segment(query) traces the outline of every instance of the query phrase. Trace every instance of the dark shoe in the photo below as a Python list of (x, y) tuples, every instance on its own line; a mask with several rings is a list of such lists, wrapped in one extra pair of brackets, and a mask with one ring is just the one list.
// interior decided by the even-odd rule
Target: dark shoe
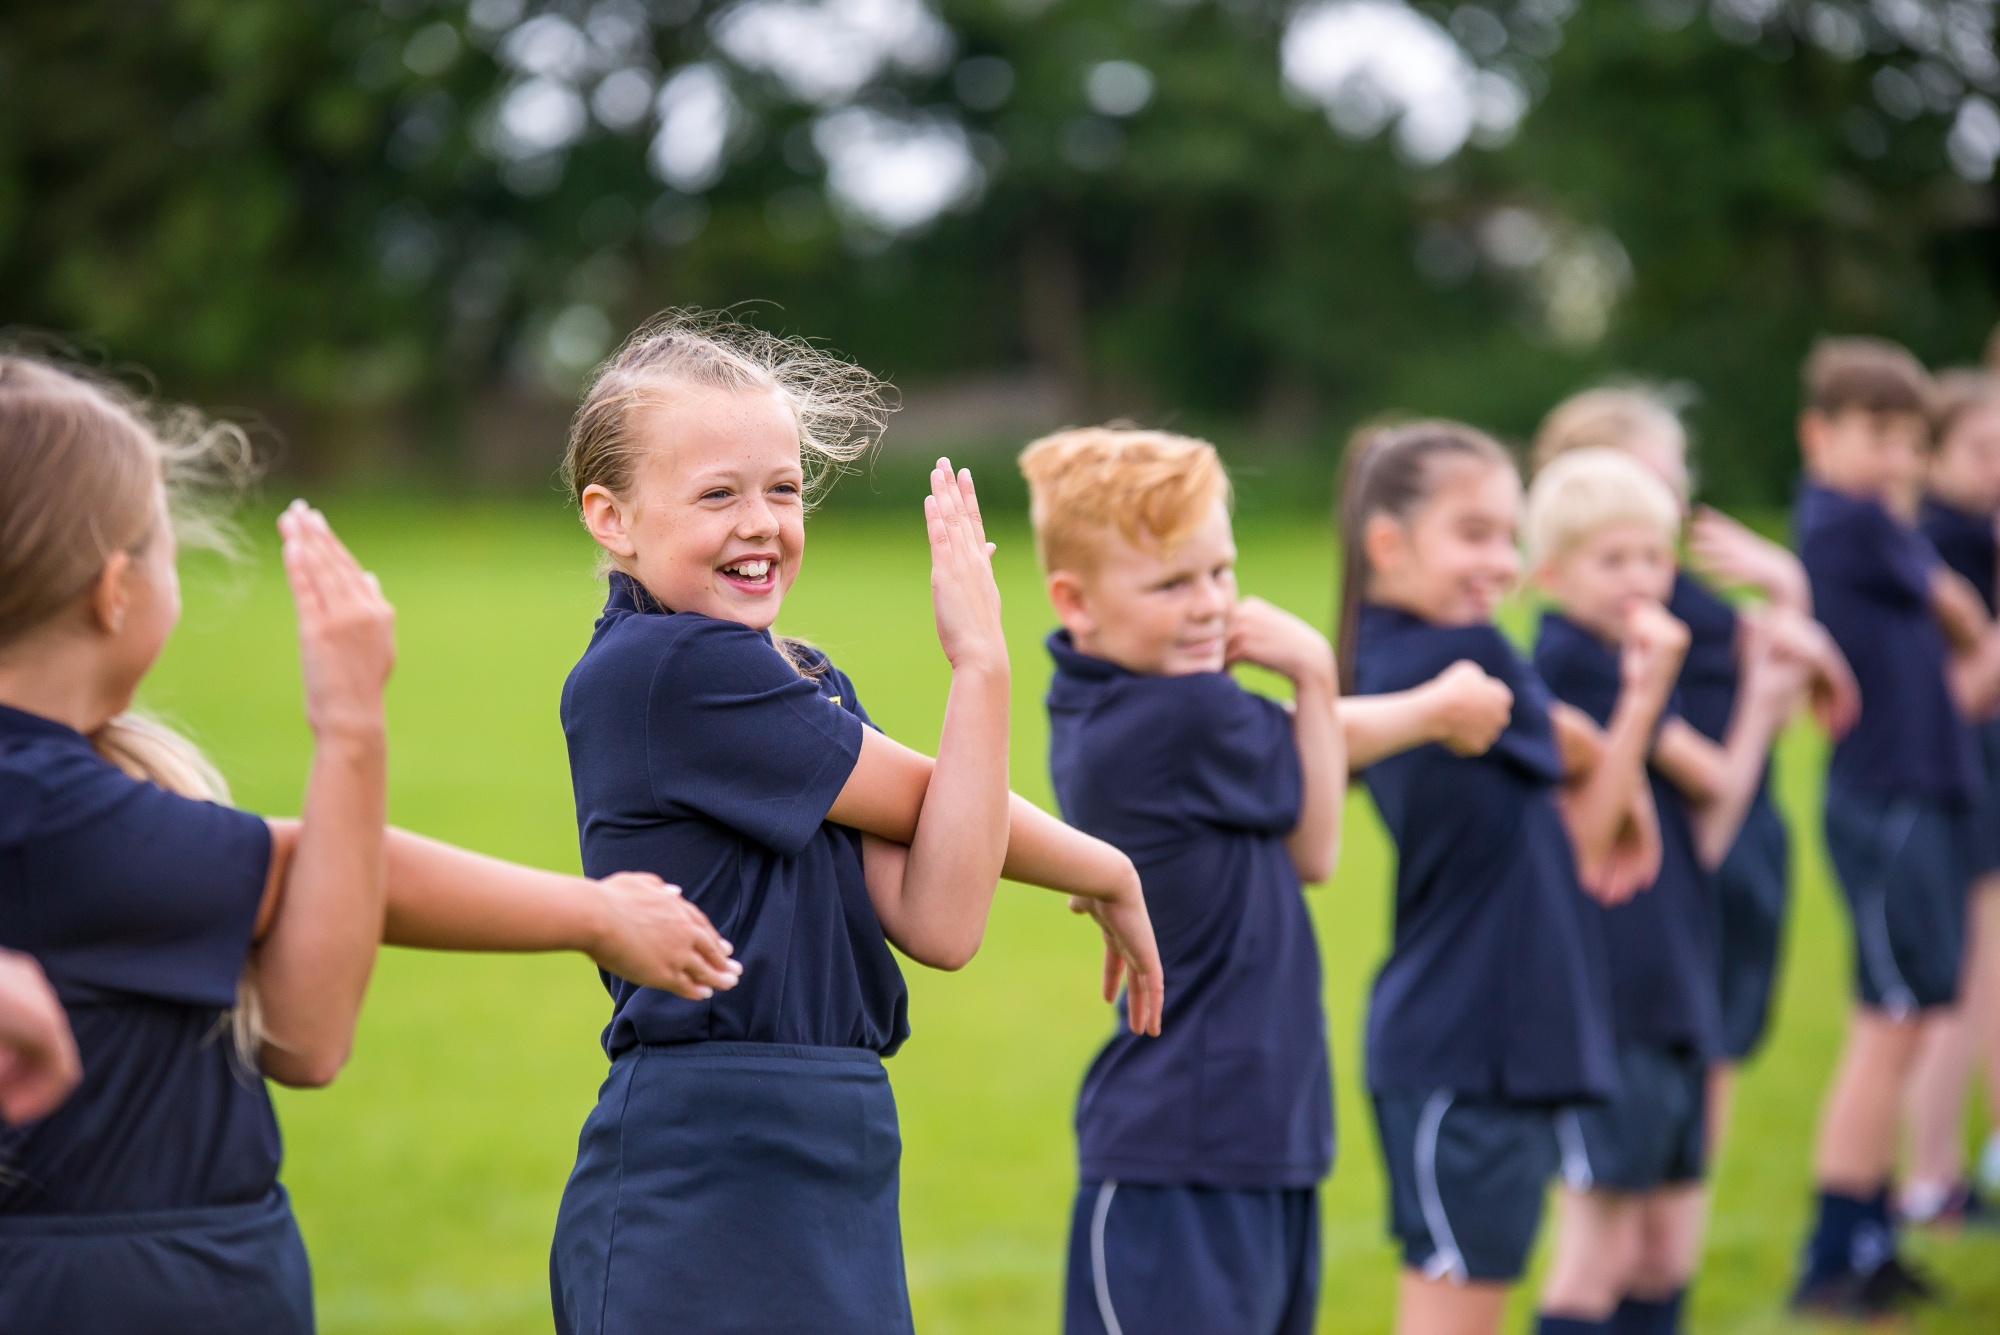
[(1801, 1316), (1826, 1320), (1860, 1323), (1874, 1322), (1899, 1316), (1899, 1309), (1884, 1302), (1881, 1294), (1872, 1291), (1867, 1277), (1849, 1271), (1813, 1279), (1802, 1280), (1790, 1299), (1791, 1311)]
[(1885, 1311), (1906, 1311), (1914, 1307), (1941, 1301), (1943, 1292), (1937, 1281), (1921, 1269), (1894, 1255), (1862, 1279), (1861, 1287), (1868, 1299)]

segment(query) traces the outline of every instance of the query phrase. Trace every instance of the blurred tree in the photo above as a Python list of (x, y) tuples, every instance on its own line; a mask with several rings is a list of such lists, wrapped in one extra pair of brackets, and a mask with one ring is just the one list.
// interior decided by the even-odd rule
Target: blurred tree
[(62, 330), (159, 373), (172, 393), (343, 411), (413, 411), (441, 429), (500, 384), (562, 398), (630, 323), (662, 304), (767, 301), (751, 318), (819, 336), (899, 379), (1034, 365), (1074, 418), (1124, 412), (1267, 441), (1329, 442), (1362, 416), (1394, 410), (1453, 413), (1523, 436), (1553, 398), (1601, 374), (1638, 374), (1688, 385), (1714, 489), (1729, 499), (1776, 499), (1789, 473), (1796, 362), (1815, 331), (1876, 329), (1935, 359), (1969, 357), (1996, 313), (1992, 171), (2000, 143), (1992, 0), (1599, 0), (1495, 0), (1453, 7), (1385, 0), (869, 0), (382, 0), (367, 6), (312, 0), (79, 0), (0, 12), (0, 296), (12, 321)]

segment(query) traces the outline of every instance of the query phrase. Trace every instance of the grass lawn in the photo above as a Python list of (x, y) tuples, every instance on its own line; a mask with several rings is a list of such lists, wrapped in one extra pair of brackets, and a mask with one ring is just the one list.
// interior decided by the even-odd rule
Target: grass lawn
[[(289, 1150), (286, 1174), (315, 1259), (322, 1329), (331, 1335), (365, 1332), (547, 1332), (547, 1238), (580, 1126), (605, 1066), (596, 1038), (609, 1008), (592, 968), (579, 958), (458, 958), (386, 951), (379, 967), (352, 1064), (332, 1089), (278, 1095)], [(1071, 1105), (1083, 1067), (1111, 1021), (1094, 994), (1098, 957), (1094, 933), (1046, 892), (1005, 887), (979, 959), (958, 976), (910, 968), (914, 1038), (889, 1066), (904, 1119), (904, 1230), (918, 1329), (943, 1334), (1055, 1331), (1073, 1172)], [(577, 843), (556, 699), (601, 601), (587, 541), (555, 497), (539, 503), (332, 502), (328, 512), (399, 606), (401, 659), (391, 694), (392, 819), (407, 827), (526, 862), (573, 870)], [(1799, 839), (1799, 876), (1777, 1032), (1741, 1085), (1735, 1130), (1720, 1166), (1713, 1236), (1693, 1303), (1693, 1330), (1723, 1332), (1792, 1331), (1780, 1312), (1808, 1207), (1807, 1148), (1846, 1007), (1846, 943), (1815, 830), (1820, 739), (1800, 732), (1781, 751), (1781, 787)], [(271, 544), (260, 533), (249, 561), (230, 567), (200, 556), (186, 562), (187, 614), (144, 698), (210, 747), (248, 808), (295, 812), (307, 757), (289, 609)], [(1394, 1278), (1374, 1135), (1358, 1079), (1364, 994), (1387, 941), (1390, 857), (1366, 795), (1355, 796), (1339, 874), (1310, 894), (1325, 960), (1342, 1149), (1324, 1193), (1325, 1281), (1320, 1330), (1347, 1335), (1388, 1330)], [(808, 562), (782, 625), (823, 645), (853, 675), (874, 718), (914, 746), (934, 744), (948, 677), (932, 633), (922, 526), (913, 503), (907, 517), (831, 510), (811, 523)], [(1014, 786), (1047, 803), (1041, 636), (1049, 624), (1024, 527), (1001, 526), (998, 557), (1015, 655)], [(1266, 517), (1240, 532), (1242, 585), (1325, 625), (1333, 588), (1331, 535), (1305, 520)], [(1943, 1333), (2000, 1329), (2000, 1237), (1918, 1243), (1956, 1295), (1915, 1329)], [(1530, 1304), (1522, 1297), (1510, 1329), (1526, 1329)]]

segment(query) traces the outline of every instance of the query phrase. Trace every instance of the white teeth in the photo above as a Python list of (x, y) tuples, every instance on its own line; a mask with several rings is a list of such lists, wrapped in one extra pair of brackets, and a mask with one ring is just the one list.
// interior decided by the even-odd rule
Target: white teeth
[(772, 562), (768, 560), (747, 561), (724, 567), (725, 571), (739, 575), (744, 578), (753, 580), (763, 578), (769, 571)]

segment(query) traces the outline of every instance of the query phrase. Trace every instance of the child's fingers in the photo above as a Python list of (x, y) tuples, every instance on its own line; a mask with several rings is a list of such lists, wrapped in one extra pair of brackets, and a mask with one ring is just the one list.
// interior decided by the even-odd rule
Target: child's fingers
[(1116, 999), (1118, 986), (1124, 967), (1124, 961), (1115, 939), (1107, 932), (1106, 937), (1101, 989), (1103, 1000), (1109, 1003)]
[(983, 515), (979, 505), (972, 473), (969, 468), (960, 468), (958, 475), (958, 482), (962, 503), (976, 539), (980, 544), (986, 544), (986, 539), (983, 524)]

